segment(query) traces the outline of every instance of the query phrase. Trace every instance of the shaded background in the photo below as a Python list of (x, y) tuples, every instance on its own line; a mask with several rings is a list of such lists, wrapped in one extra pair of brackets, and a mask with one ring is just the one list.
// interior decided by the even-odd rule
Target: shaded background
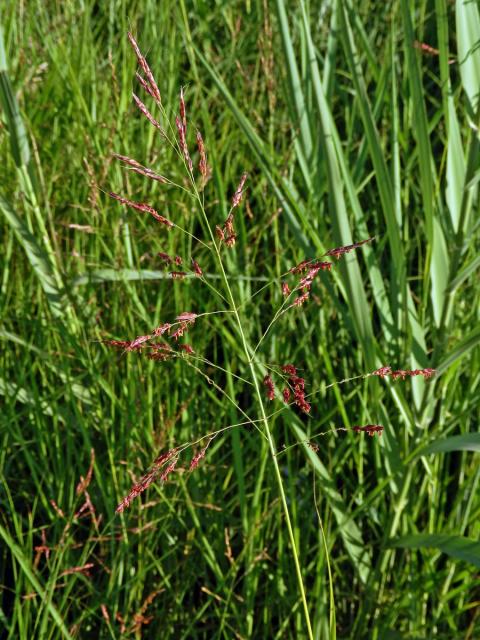
[[(187, 456), (166, 484), (156, 484), (121, 517), (114, 508), (159, 452), (240, 420), (238, 411), (184, 361), (158, 363), (108, 350), (101, 339), (133, 339), (184, 311), (206, 312), (218, 309), (218, 300), (196, 279), (172, 283), (158, 252), (196, 259), (214, 284), (217, 269), (208, 252), (184, 234), (170, 233), (108, 198), (109, 189), (152, 205), (192, 233), (206, 237), (189, 195), (121, 170), (112, 152), (129, 156), (184, 185), (182, 163), (133, 106), (136, 62), (125, 35), (132, 30), (155, 73), (168, 113), (176, 115), (180, 86), (185, 86), (192, 156), (196, 126), (202, 131), (213, 173), (204, 193), (211, 224), (222, 224), (242, 171), (249, 171), (248, 194), (236, 219), (239, 239), (225, 262), (237, 299), (244, 300), (267, 282), (277, 280), (244, 308), (249, 338), (258, 340), (282, 300), (278, 277), (294, 264), (334, 247), (373, 236), (377, 238), (315, 283), (309, 304), (283, 316), (262, 346), (261, 359), (271, 363), (295, 362), (316, 394), (310, 419), (286, 410), (271, 423), (279, 448), (338, 427), (380, 422), (386, 429), (381, 439), (344, 431), (318, 438), (319, 453), (300, 443), (280, 457), (317, 638), (329, 638), (329, 587), (325, 551), (314, 502), (323, 521), (333, 579), (337, 635), (343, 638), (475, 638), (478, 634), (479, 552), (478, 441), (479, 330), (478, 325), (478, 94), (480, 87), (480, 21), (476, 2), (321, 3), (246, 2), (7, 2), (0, 9), (4, 46), (0, 54), (1, 129), (1, 354), (0, 627), (4, 638), (305, 638), (303, 616), (278, 492), (266, 444), (253, 428), (234, 429), (214, 441), (199, 469), (189, 475)], [(195, 349), (225, 369), (204, 371), (245, 410), (257, 414), (250, 391), (233, 376), (243, 372), (242, 353), (233, 326), (221, 316), (209, 316), (188, 335)], [(396, 383), (370, 378), (324, 389), (333, 382), (371, 371), (384, 363), (396, 368), (436, 367), (439, 375), (428, 383), (418, 378)], [(87, 490), (77, 489), (82, 477), (91, 479)]]

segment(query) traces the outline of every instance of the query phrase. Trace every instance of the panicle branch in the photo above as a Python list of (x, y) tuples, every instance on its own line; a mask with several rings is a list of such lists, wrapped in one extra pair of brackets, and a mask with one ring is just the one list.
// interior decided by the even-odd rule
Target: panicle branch
[(130, 505), (132, 501), (147, 489), (154, 481), (158, 476), (165, 464), (171, 460), (175, 456), (174, 460), (164, 471), (161, 476), (161, 480), (165, 480), (170, 472), (174, 470), (178, 458), (177, 454), (178, 448), (174, 448), (156, 458), (150, 470), (136, 483), (132, 487), (129, 493), (119, 504), (116, 509), (117, 513), (123, 512)]
[(140, 164), (136, 160), (120, 154), (114, 153), (113, 157), (123, 162), (128, 165), (131, 169), (133, 171), (150, 179), (152, 179), (161, 183), (166, 184), (169, 182), (165, 177), (160, 175), (156, 173), (152, 170)]
[(372, 376), (377, 376), (383, 378), (389, 376), (394, 380), (400, 379), (404, 380), (409, 377), (423, 376), (426, 380), (434, 376), (437, 370), (430, 368), (419, 369), (411, 370), (397, 370), (393, 371), (390, 366), (384, 366), (375, 371), (367, 375)]
[(132, 34), (128, 31), (128, 38), (137, 58), (138, 63), (145, 75), (147, 79), (148, 84), (150, 88), (149, 92), (155, 100), (158, 106), (161, 107), (161, 94), (154, 77), (148, 64), (145, 58), (142, 54), (136, 41)]
[(249, 173), (244, 172), (241, 177), (239, 184), (232, 198), (232, 209), (238, 207), (242, 199), (244, 191), (244, 186)]
[(162, 127), (159, 122), (155, 119), (146, 106), (135, 93), (132, 92), (132, 96), (137, 106), (144, 116), (148, 119), (151, 124), (161, 132), (165, 138), (165, 133)]
[(130, 200), (119, 195), (113, 192), (109, 192), (109, 196), (115, 199), (121, 203), (134, 209), (143, 212), (149, 213), (153, 217), (159, 222), (169, 228), (173, 227), (174, 225), (171, 221), (166, 218), (158, 213), (154, 208), (149, 205), (145, 203), (141, 203)]

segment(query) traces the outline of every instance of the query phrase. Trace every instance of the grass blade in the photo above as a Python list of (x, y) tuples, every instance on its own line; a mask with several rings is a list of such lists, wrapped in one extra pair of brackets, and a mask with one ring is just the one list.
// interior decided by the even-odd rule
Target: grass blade
[(477, 567), (480, 567), (480, 542), (461, 536), (434, 534), (420, 534), (397, 538), (389, 542), (389, 546), (396, 548), (417, 549), (437, 549), (454, 559), (467, 562)]

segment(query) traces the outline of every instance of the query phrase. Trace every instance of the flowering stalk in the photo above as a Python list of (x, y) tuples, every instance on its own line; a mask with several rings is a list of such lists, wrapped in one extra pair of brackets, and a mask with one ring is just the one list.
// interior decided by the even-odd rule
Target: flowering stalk
[[(232, 291), (227, 277), (218, 245), (215, 241), (215, 237), (203, 204), (202, 199), (193, 180), (193, 186), (200, 208), (201, 213), (211, 239), (229, 302), (235, 318), (241, 341), (242, 346), (249, 368), (261, 414), (261, 420), (268, 443), (274, 467), (276, 479), (279, 489), (292, 551), (299, 588), (303, 606), (309, 639), (313, 640), (313, 631), (310, 618), (299, 558), (281, 473), (277, 458), (277, 452), (264, 405), (257, 374), (254, 366), (252, 349), (248, 344)], [(234, 197), (240, 192), (240, 198), (243, 188), (241, 183), (241, 188), (237, 190)]]

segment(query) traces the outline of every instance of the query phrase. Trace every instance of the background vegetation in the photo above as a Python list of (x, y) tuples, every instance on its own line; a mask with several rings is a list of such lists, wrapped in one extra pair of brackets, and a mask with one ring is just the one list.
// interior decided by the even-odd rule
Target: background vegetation
[[(242, 171), (249, 171), (248, 194), (238, 217), (239, 239), (225, 262), (236, 295), (242, 300), (304, 258), (373, 235), (376, 239), (323, 278), (309, 304), (284, 316), (262, 348), (265, 362), (296, 362), (316, 395), (310, 419), (288, 410), (273, 420), (273, 431), (279, 448), (335, 427), (379, 422), (386, 429), (381, 440), (348, 431), (320, 437), (318, 454), (300, 443), (280, 457), (316, 638), (358, 638), (474, 638), (479, 636), (479, 534), (478, 395), (480, 383), (478, 253), (480, 22), (477, 2), (347, 0), (291, 3), (257, 0), (212, 3), (199, 0), (44, 2), (5, 1), (0, 9), (4, 45), (0, 50), (1, 140), (0, 457), (0, 629), (4, 638), (303, 638), (306, 631), (281, 505), (267, 446), (253, 428), (234, 429), (214, 441), (196, 472), (178, 471), (116, 517), (115, 507), (160, 451), (240, 420), (237, 410), (185, 362), (159, 363), (110, 351), (100, 340), (107, 338), (131, 339), (186, 310), (207, 312), (219, 308), (215, 297), (198, 280), (168, 281), (158, 251), (197, 259), (215, 283), (211, 254), (177, 232), (168, 234), (152, 221), (124, 209), (104, 195), (109, 189), (154, 205), (188, 230), (203, 233), (189, 195), (121, 171), (111, 153), (123, 153), (182, 183), (182, 164), (131, 104), (136, 63), (125, 34), (130, 29), (136, 36), (158, 80), (167, 110), (176, 113), (180, 86), (184, 86), (190, 124), (203, 132), (213, 173), (204, 195), (212, 224), (221, 224)], [(242, 351), (232, 325), (221, 316), (209, 316), (190, 333), (194, 349), (225, 367), (223, 372), (207, 371), (245, 410), (257, 414), (251, 394), (233, 376), (241, 369)], [(396, 368), (436, 367), (437, 378), (393, 383), (371, 378), (325, 389), (332, 382), (371, 371), (384, 363)], [(278, 283), (248, 306), (248, 334), (257, 340), (282, 298)], [(77, 486), (93, 461), (88, 505)], [(414, 42), (428, 43), (436, 52), (418, 48)], [(328, 557), (315, 506), (323, 522)], [(326, 559), (331, 563), (333, 601)]]

